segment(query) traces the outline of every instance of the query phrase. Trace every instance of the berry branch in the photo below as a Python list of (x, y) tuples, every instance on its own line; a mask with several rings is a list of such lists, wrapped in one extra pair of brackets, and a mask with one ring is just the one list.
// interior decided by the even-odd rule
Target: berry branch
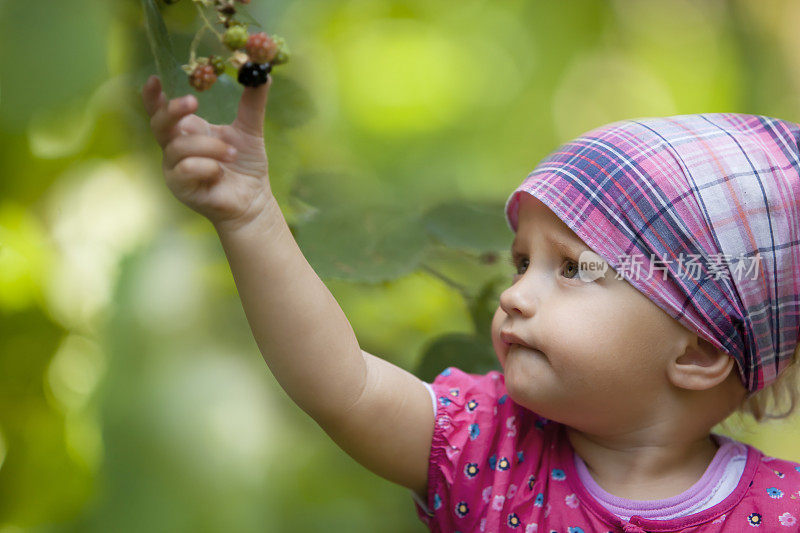
[[(288, 62), (290, 53), (284, 39), (276, 35), (271, 36), (264, 32), (249, 34), (247, 23), (233, 19), (237, 14), (236, 3), (249, 4), (251, 0), (192, 0), (204, 22), (191, 42), (189, 63), (180, 67), (189, 76), (189, 84), (198, 91), (204, 91), (210, 88), (225, 71), (226, 61), (237, 70), (237, 81), (244, 86), (256, 87), (267, 82), (267, 77), (273, 66)], [(231, 52), (227, 59), (219, 55), (197, 56), (197, 50), (202, 36), (206, 30), (210, 30), (217, 38), (221, 44)], [(204, 8), (213, 6), (218, 14), (218, 21), (225, 29), (224, 33), (217, 31), (205, 13)], [(167, 4), (174, 4), (181, 0), (162, 0)]]
[(211, 30), (218, 38), (221, 42), (222, 38), (222, 35), (214, 29), (200, 5), (203, 2), (195, 0), (195, 5), (198, 11), (204, 22), (204, 26), (201, 27), (201, 31), (207, 28)]

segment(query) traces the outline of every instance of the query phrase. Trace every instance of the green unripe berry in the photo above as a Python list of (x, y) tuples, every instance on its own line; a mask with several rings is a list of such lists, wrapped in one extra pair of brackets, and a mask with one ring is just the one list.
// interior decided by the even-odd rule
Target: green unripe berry
[(216, 74), (219, 75), (223, 73), (225, 69), (225, 60), (222, 58), (217, 56), (213, 56), (210, 60), (210, 64), (212, 65), (214, 69)]
[(223, 42), (230, 50), (237, 50), (244, 47), (246, 44), (249, 36), (246, 27), (239, 25), (234, 25), (227, 29), (223, 37)]
[(270, 63), (273, 65), (277, 65), (282, 64), (288, 62), (290, 56), (290, 52), (288, 47), (285, 42), (284, 38), (273, 34), (272, 39), (277, 44), (278, 51), (276, 55)]

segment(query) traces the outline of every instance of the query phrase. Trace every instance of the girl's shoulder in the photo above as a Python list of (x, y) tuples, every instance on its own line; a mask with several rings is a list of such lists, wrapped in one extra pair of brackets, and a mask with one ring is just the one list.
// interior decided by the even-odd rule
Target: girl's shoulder
[(800, 462), (769, 456), (756, 449), (759, 456), (759, 466), (754, 477), (754, 485), (763, 489), (766, 495), (773, 499), (780, 499), (785, 495), (795, 502), (800, 509)]
[[(547, 424), (548, 420), (515, 403), (508, 395), (503, 374), (497, 371), (490, 371), (484, 374), (468, 373), (456, 367), (448, 367), (438, 375), (430, 385), (436, 405), (436, 424), (450, 426), (451, 433), (459, 429), (474, 432), (482, 430), (487, 434), (504, 428), (510, 430), (505, 432), (505, 437), (516, 437), (519, 433), (513, 429), (521, 425), (526, 429), (530, 425), (534, 425), (540, 430)], [(497, 443), (497, 439), (492, 440)]]
[(445, 406), (452, 402), (460, 405), (467, 396), (478, 396), (497, 399), (507, 396), (503, 374), (497, 371), (491, 371), (484, 374), (468, 373), (456, 367), (449, 367), (439, 373), (431, 384), (436, 392), (445, 398), (438, 398)]
[[(769, 455), (755, 446), (724, 435), (723, 438), (736, 443), (747, 450), (748, 466), (752, 463), (752, 467), (745, 470), (743, 477), (751, 480), (750, 486), (751, 491), (762, 492), (764, 496), (768, 496), (772, 499), (781, 499), (776, 497), (778, 493), (791, 492), (790, 498), (800, 507), (800, 462)], [(780, 491), (770, 490), (780, 487)]]
[(770, 456), (751, 445), (746, 445), (748, 449), (748, 458), (753, 462), (752, 471), (747, 467), (739, 483), (746, 483), (746, 493), (737, 503), (735, 507), (715, 520), (715, 523), (723, 522), (729, 526), (746, 527), (764, 527), (768, 531), (797, 531), (800, 526), (800, 463)]
[[(550, 473), (551, 461), (541, 459), (556, 449), (550, 446), (556, 439), (558, 425), (515, 403), (508, 395), (502, 373), (495, 371), (479, 374), (469, 373), (455, 367), (449, 367), (439, 374), (430, 385), (436, 404), (435, 424), (429, 461), (427, 502), (417, 502), (419, 517), (435, 531), (476, 530), (479, 521), (487, 518), (487, 513), (496, 513), (519, 498), (535, 499), (534, 481), (545, 482)], [(559, 476), (562, 470), (554, 470), (552, 475)], [(546, 474), (539, 472), (544, 467)]]

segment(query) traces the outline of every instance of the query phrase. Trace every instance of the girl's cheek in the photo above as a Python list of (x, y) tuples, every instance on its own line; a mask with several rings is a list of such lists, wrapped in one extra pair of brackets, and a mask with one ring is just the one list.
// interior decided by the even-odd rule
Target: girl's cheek
[(498, 307), (493, 317), (491, 329), (492, 342), (494, 349), (502, 368), (505, 368), (505, 360), (507, 353), (508, 347), (500, 338), (500, 332), (503, 322), (507, 315), (500, 307)]
[(500, 340), (498, 335), (494, 335), (492, 340), (495, 352), (495, 353), (502, 368), (505, 369), (505, 363), (509, 347), (501, 340)]

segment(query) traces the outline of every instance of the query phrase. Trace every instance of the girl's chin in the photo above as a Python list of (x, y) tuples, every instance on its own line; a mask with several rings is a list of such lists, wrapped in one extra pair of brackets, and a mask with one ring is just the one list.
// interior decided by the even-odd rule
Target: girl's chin
[(496, 354), (501, 367), (505, 372), (505, 366), (507, 354)]

